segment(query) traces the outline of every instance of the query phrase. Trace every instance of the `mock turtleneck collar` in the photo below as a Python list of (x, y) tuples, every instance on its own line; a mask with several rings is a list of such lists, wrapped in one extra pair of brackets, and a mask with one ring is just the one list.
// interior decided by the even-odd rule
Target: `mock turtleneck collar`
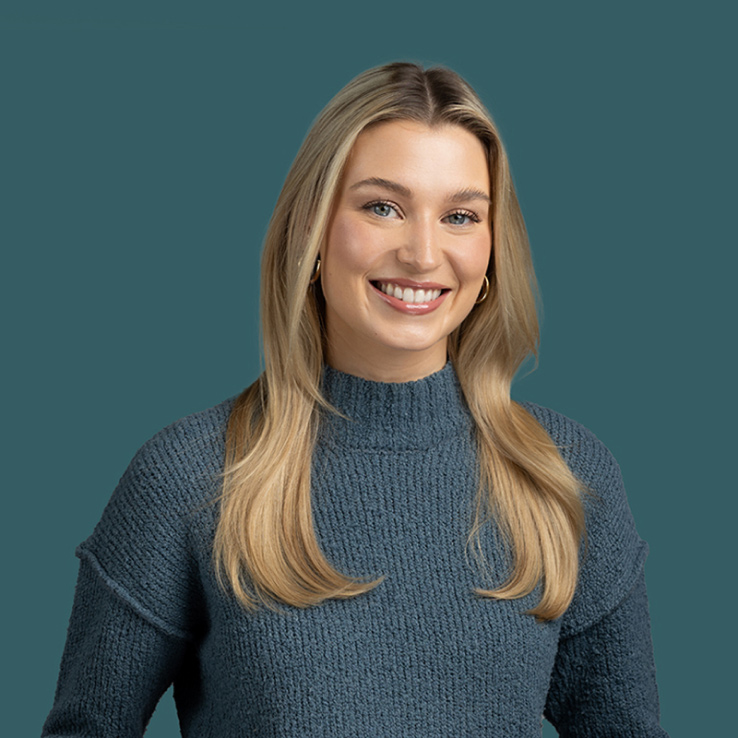
[(440, 371), (416, 381), (401, 383), (388, 383), (371, 381), (325, 366), (323, 376), (323, 390), (328, 401), (352, 420), (346, 420), (334, 414), (324, 416), (321, 437), (332, 445), (348, 446), (366, 449), (390, 449), (395, 450), (427, 448), (461, 433), (468, 433), (473, 424), (453, 366), (449, 361)]

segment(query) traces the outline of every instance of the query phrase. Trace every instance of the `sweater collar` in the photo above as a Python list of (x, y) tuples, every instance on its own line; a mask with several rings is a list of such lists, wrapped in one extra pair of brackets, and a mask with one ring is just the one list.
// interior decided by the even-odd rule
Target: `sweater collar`
[(335, 445), (369, 449), (409, 450), (430, 447), (462, 433), (468, 433), (473, 425), (453, 365), (449, 361), (440, 371), (416, 381), (401, 383), (388, 383), (371, 381), (325, 366), (323, 374), (323, 393), (333, 406), (347, 416), (348, 420), (331, 413), (324, 414), (321, 429), (321, 439)]

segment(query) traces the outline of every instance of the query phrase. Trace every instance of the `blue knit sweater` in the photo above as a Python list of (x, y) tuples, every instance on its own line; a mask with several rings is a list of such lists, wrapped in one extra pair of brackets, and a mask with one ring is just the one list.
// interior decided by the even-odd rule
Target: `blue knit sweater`
[(525, 613), (539, 594), (508, 602), (479, 597), (471, 590), (503, 581), (506, 559), (491, 529), (484, 538), (485, 554), (500, 578), (492, 583), (481, 578), (473, 557), (464, 558), (476, 491), (476, 466), (471, 419), (450, 363), (442, 371), (413, 383), (378, 384), (326, 368), (324, 386), (330, 400), (351, 419), (332, 416), (323, 422), (313, 464), (313, 512), (317, 537), (329, 561), (346, 574), (387, 578), (370, 593), (305, 609), (283, 606), (281, 614), (264, 608), (250, 615), (216, 585), (210, 560), (217, 508), (208, 504), (217, 490), (231, 401), (171, 424), (143, 446), (130, 464), (92, 536), (77, 549), (81, 567), (54, 705), (44, 727), (44, 736), (141, 736), (159, 698), (172, 682), (182, 734), (189, 738), (352, 736), (438, 738), (491, 736), (509, 738), (540, 736), (543, 714), (566, 736), (661, 736), (643, 566), (648, 547), (637, 535), (614, 458), (588, 430), (563, 416), (534, 405), (524, 405), (546, 428), (575, 474), (597, 493), (587, 500), (588, 543), (576, 596), (562, 619), (541, 625)]

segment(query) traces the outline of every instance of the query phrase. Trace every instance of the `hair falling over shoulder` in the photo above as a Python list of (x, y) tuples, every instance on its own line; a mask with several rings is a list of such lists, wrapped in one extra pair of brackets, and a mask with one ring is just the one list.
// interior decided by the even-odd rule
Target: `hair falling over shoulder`
[(317, 542), (311, 512), (311, 462), (317, 435), (319, 412), (328, 406), (321, 393), (323, 343), (321, 294), (309, 286), (343, 168), (357, 136), (370, 124), (391, 120), (412, 120), (431, 125), (455, 123), (479, 137), (488, 154), (492, 192), (492, 258), (488, 269), (489, 293), (449, 338), (449, 353), (476, 426), (480, 472), (475, 519), (467, 543), (484, 565), (480, 533), (485, 522), (493, 519), (509, 547), (511, 567), (507, 581), (497, 589), (475, 589), (478, 595), (503, 599), (522, 598), (541, 584), (541, 598), (529, 613), (544, 621), (561, 617), (573, 597), (578, 575), (578, 554), (585, 528), (580, 486), (541, 424), (510, 398), (510, 385), (523, 360), (537, 352), (536, 286), (527, 235), (501, 139), (487, 110), (466, 82), (449, 69), (394, 63), (370, 70), (358, 76), (335, 96), (315, 121), (292, 165), (272, 216), (264, 244), (261, 284), (261, 307), (265, 370), (258, 380), (240, 395), (229, 419), (220, 514), (214, 545), (214, 559), (219, 580), (249, 610), (283, 603), (298, 607), (315, 606), (326, 599), (355, 597), (381, 584), (382, 578), (367, 582), (340, 573), (327, 561)]

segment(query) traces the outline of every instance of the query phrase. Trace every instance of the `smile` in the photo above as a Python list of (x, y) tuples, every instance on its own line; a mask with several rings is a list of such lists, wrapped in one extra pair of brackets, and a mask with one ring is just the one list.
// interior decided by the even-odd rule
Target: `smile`
[(390, 296), (409, 304), (418, 304), (431, 302), (439, 297), (443, 290), (439, 289), (414, 289), (410, 287), (405, 287), (389, 282), (381, 282), (377, 281), (372, 284), (384, 293)]
[(409, 316), (422, 316), (433, 312), (443, 303), (451, 291), (450, 289), (437, 284), (427, 284), (423, 285), (416, 283), (408, 284), (409, 280), (388, 281), (378, 280), (371, 280), (370, 283), (375, 295), (392, 308)]

